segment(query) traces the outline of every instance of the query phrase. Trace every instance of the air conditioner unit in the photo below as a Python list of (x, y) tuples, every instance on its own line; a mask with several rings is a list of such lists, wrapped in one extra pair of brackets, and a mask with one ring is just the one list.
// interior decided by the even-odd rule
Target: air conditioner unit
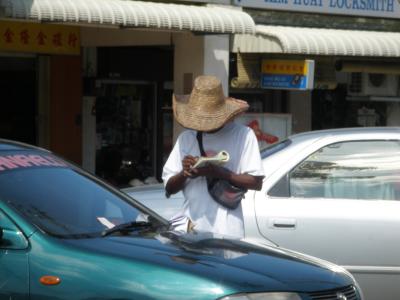
[(397, 75), (387, 74), (360, 73), (359, 73), (350, 73), (349, 75), (348, 94), (355, 96), (398, 96), (398, 89), (399, 79)]

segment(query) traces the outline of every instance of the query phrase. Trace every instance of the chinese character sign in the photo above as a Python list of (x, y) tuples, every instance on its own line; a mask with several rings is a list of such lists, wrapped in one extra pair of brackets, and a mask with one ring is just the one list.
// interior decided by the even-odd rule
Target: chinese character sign
[(262, 88), (273, 89), (290, 89), (307, 90), (313, 88), (314, 74), (314, 60), (262, 60), (262, 68), (261, 84)]
[(0, 21), (0, 51), (7, 51), (28, 52), (39, 53), (62, 54), (80, 55), (80, 32), (79, 27), (56, 25), (52, 25), (22, 22), (14, 22)]

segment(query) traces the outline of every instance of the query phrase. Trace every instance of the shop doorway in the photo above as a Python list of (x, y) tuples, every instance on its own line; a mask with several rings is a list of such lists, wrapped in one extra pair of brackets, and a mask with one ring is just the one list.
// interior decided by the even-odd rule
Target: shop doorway
[(37, 100), (36, 59), (34, 58), (4, 57), (0, 57), (0, 86), (1, 94), (0, 125), (0, 138), (15, 140), (31, 144), (36, 144), (36, 124), (35, 119), (37, 107)]
[(371, 101), (367, 99), (349, 100), (347, 97), (347, 86), (343, 84), (339, 84), (335, 90), (314, 90), (312, 93), (312, 130), (317, 130), (334, 128), (353, 127), (386, 126), (387, 118), (387, 102)]
[[(93, 97), (86, 103), (86, 110), (88, 117), (93, 123), (90, 138), (85, 140), (95, 141), (94, 132), (96, 132), (97, 141), (96, 146), (96, 163), (94, 169), (95, 173), (111, 182), (119, 187), (140, 185), (161, 182), (162, 167), (172, 147), (172, 107), (171, 102), (172, 96), (174, 52), (171, 46), (137, 46), (133, 47), (97, 47), (97, 77), (93, 86), (93, 93), (85, 95)], [(92, 112), (91, 106), (95, 107), (95, 112)], [(96, 101), (93, 106), (89, 101)]]
[(156, 175), (156, 147), (157, 139), (156, 130), (158, 121), (156, 115), (157, 84), (150, 82), (119, 80), (98, 80), (96, 84), (99, 88), (101, 94), (97, 97), (95, 106), (96, 122), (96, 173), (114, 185), (121, 187), (131, 185), (134, 180), (143, 182)]

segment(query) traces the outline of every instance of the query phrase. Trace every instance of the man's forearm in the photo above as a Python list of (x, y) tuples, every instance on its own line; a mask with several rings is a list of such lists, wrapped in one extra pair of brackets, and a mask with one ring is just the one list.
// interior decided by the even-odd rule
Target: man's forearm
[(255, 176), (247, 174), (237, 174), (225, 168), (218, 166), (212, 165), (208, 166), (194, 169), (192, 173), (196, 176), (204, 176), (208, 178), (218, 178), (222, 179), (227, 180), (232, 184), (238, 187), (253, 190), (261, 190), (262, 186), (262, 181), (265, 176)]
[(263, 176), (255, 176), (247, 174), (236, 174), (232, 172), (228, 172), (224, 174), (222, 178), (227, 180), (232, 184), (238, 187), (239, 187), (251, 190), (261, 190), (262, 186), (262, 182)]
[(186, 178), (183, 171), (181, 171), (181, 172), (171, 177), (168, 181), (166, 185), (166, 190), (167, 194), (174, 194), (182, 190), (186, 181)]

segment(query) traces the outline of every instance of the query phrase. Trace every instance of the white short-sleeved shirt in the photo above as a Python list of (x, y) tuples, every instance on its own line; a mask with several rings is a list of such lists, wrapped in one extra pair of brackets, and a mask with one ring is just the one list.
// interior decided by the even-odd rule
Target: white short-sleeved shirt
[[(244, 234), (243, 214), (241, 205), (234, 210), (225, 208), (213, 200), (207, 191), (206, 177), (198, 177), (193, 179), (187, 179), (183, 191), (185, 201), (181, 210), (178, 215), (174, 216), (171, 221), (175, 225), (177, 230), (186, 230), (186, 224), (184, 220), (191, 219), (197, 231), (207, 231), (242, 238)], [(214, 133), (203, 133), (203, 146), (207, 156), (214, 155), (220, 151), (225, 150), (229, 153), (230, 159), (224, 166), (236, 174), (241, 174), (245, 173), (255, 176), (264, 176), (258, 144), (255, 134), (251, 128), (233, 122), (229, 122), (220, 130)], [(165, 186), (171, 177), (182, 171), (182, 159), (187, 155), (200, 156), (200, 152), (196, 136), (197, 132), (193, 130), (186, 130), (180, 134), (164, 167), (162, 176)]]

